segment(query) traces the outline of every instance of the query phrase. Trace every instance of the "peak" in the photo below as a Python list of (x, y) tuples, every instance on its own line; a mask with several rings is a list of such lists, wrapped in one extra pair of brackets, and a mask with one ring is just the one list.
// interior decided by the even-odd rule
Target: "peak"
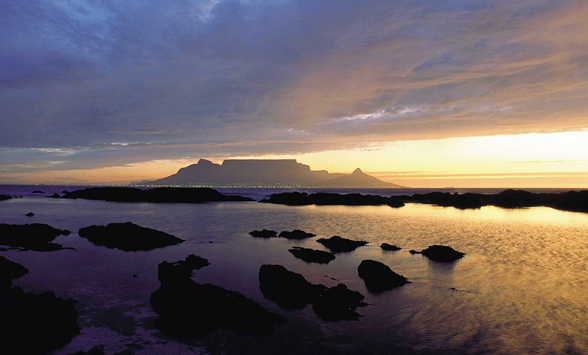
[(360, 168), (358, 168), (354, 170), (352, 174), (352, 175), (355, 174), (364, 174)]
[(204, 159), (199, 159), (198, 163), (196, 164), (199, 165), (214, 165), (211, 161)]

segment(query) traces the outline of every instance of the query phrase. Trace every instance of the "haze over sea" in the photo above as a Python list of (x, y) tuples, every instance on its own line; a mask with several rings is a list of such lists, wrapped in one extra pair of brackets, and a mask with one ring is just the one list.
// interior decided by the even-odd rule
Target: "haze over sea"
[[(76, 249), (51, 252), (1, 251), (0, 255), (23, 265), (31, 271), (13, 283), (27, 291), (40, 292), (53, 289), (59, 297), (76, 299), (82, 333), (55, 354), (68, 354), (103, 344), (107, 354), (128, 350), (136, 354), (189, 354), (194, 353), (229, 354), (455, 354), (588, 354), (588, 348), (588, 241), (588, 214), (561, 211), (545, 207), (506, 209), (490, 206), (468, 210), (410, 203), (400, 209), (383, 206), (290, 206), (245, 202), (193, 204), (118, 203), (114, 202), (45, 198), (63, 190), (73, 191), (85, 187), (2, 185), (0, 194), (24, 196), (0, 202), (0, 222), (13, 224), (42, 223), (72, 231), (71, 235), (58, 237), (55, 242)], [(190, 253), (209, 259), (211, 265), (194, 273), (193, 280), (215, 284), (241, 293), (287, 319), (288, 323), (276, 326), (272, 334), (265, 337), (242, 336), (226, 331), (215, 331), (199, 339), (174, 339), (161, 334), (153, 324), (156, 316), (149, 303), (149, 295), (158, 288), (157, 265), (163, 261), (173, 262), (184, 258)], [(275, 303), (264, 298), (259, 288), (258, 273), (262, 264), (279, 264), (302, 275), (311, 282), (332, 286), (342, 283), (366, 296), (367, 307), (357, 309), (364, 316), (358, 321), (326, 322), (318, 318), (309, 306), (301, 311), (280, 309)], [(129, 221), (139, 225), (163, 231), (184, 239), (185, 243), (145, 252), (128, 252), (97, 246), (77, 235), (81, 227)], [(343, 253), (327, 265), (305, 263), (287, 252), (292, 245), (325, 250), (315, 239), (336, 235), (357, 240), (367, 240), (369, 244), (350, 253)], [(413, 282), (383, 293), (371, 295), (357, 274), (357, 265), (366, 258), (380, 261)], [(451, 264), (432, 262), (424, 256), (409, 254), (410, 249), (420, 250), (435, 244), (447, 245), (467, 255)], [(316, 234), (316, 238), (301, 241), (252, 238), (248, 232), (265, 228), (278, 231), (300, 229)], [(370, 193), (383, 196), (431, 192), (425, 189), (349, 190), (315, 190), (311, 191)], [(225, 194), (237, 194), (258, 200), (281, 189), (218, 189)], [(457, 189), (450, 192), (496, 193), (503, 189)], [(392, 252), (379, 249), (382, 242), (398, 245), (403, 250)]]

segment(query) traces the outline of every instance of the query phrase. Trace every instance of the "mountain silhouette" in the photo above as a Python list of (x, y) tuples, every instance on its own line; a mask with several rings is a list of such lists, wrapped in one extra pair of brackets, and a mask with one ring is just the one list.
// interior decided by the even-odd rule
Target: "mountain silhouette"
[(396, 188), (402, 186), (385, 182), (364, 173), (358, 168), (351, 174), (330, 173), (326, 171), (312, 171), (309, 166), (299, 163), (295, 159), (275, 160), (226, 160), (221, 164), (216, 164), (201, 158), (198, 163), (180, 169), (177, 173), (164, 178), (152, 181), (143, 181), (133, 185), (201, 186), (220, 187), (224, 186), (247, 187), (260, 187), (264, 186), (342, 188)]

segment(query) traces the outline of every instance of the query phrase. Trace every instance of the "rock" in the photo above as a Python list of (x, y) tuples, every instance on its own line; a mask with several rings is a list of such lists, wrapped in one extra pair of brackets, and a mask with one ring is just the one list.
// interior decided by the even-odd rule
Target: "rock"
[(189, 278), (194, 270), (198, 270), (209, 265), (208, 260), (192, 254), (190, 254), (185, 260), (181, 260), (173, 263), (163, 262), (158, 265), (158, 279), (161, 281), (177, 278)]
[(36, 190), (32, 192), (38, 194), (43, 194), (44, 192), (40, 190)]
[(364, 296), (359, 292), (350, 290), (343, 284), (338, 284), (337, 286), (326, 289), (315, 301), (313, 304), (313, 309), (316, 315), (320, 318), (327, 321), (352, 320), (358, 320), (361, 316), (355, 311), (358, 307), (362, 307), (368, 305), (363, 302)]
[(322, 244), (333, 252), (335, 253), (348, 252), (354, 251), (357, 248), (369, 243), (366, 241), (357, 241), (344, 238), (338, 236), (334, 236), (328, 239), (322, 238), (316, 241)]
[(382, 243), (380, 246), (382, 250), (393, 251), (397, 251), (403, 249), (395, 245), (393, 245), (386, 243)]
[(272, 230), (263, 229), (262, 231), (255, 230), (249, 233), (251, 236), (261, 238), (272, 238), (277, 237), (277, 232)]
[(374, 293), (379, 293), (397, 287), (401, 286), (409, 282), (405, 277), (394, 272), (390, 268), (384, 264), (373, 260), (363, 260), (358, 268), (358, 276), (363, 279), (369, 292)]
[(93, 347), (87, 351), (82, 351), (82, 350), (69, 354), (72, 355), (104, 355), (104, 345), (98, 345)]
[(61, 195), (57, 194), (59, 193), (55, 193), (52, 195), (48, 197), (53, 198), (61, 198)]
[(19, 278), (27, 274), (30, 271), (23, 266), (15, 262), (9, 260), (4, 257), (0, 256), (0, 295), (10, 288), (12, 285), (12, 280)]
[(290, 309), (303, 309), (309, 304), (313, 303), (316, 298), (323, 292), (326, 287), (319, 285), (314, 285), (309, 282), (300, 274), (289, 271), (281, 265), (266, 265), (261, 266), (259, 273), (260, 289), (265, 298), (269, 299), (277, 303), (281, 308)]
[(78, 313), (74, 306), (75, 300), (58, 298), (51, 291), (40, 294), (26, 293), (18, 287), (7, 290), (0, 299), (0, 329), (2, 329), (2, 349), (17, 349), (19, 354), (30, 354), (45, 353), (63, 346), (79, 333), (77, 322)]
[(296, 192), (289, 193), (283, 193), (273, 194), (259, 202), (268, 203), (281, 204), (294, 206), (307, 205), (351, 205), (349, 206), (366, 205), (376, 206), (379, 205), (387, 205), (391, 207), (400, 207), (404, 206), (404, 203), (394, 197), (389, 198), (380, 196), (372, 195), (351, 194), (319, 193), (311, 194)]
[(30, 212), (25, 215), (25, 216), (29, 217), (33, 217), (35, 214), (32, 212)]
[(62, 245), (55, 243), (51, 243), (58, 235), (64, 235), (67, 231), (57, 229), (45, 224), (35, 224), (16, 225), (0, 224), (0, 245), (21, 248), (24, 250), (41, 251), (53, 251), (63, 249)]
[(413, 249), (412, 248), (409, 252), (409, 253), (414, 255), (415, 254), (421, 254), (421, 252), (419, 252)]
[(335, 255), (333, 253), (317, 250), (306, 248), (298, 247), (294, 247), (288, 251), (293, 254), (297, 258), (301, 259), (309, 263), (313, 262), (317, 263), (326, 264), (335, 259)]
[(0, 194), (0, 201), (8, 200), (13, 198), (13, 197), (8, 195)]
[(301, 230), (295, 229), (297, 230), (289, 231), (284, 231), (280, 232), (278, 236), (282, 238), (299, 240), (302, 239), (310, 238), (315, 237), (315, 234), (305, 232)]
[(329, 288), (323, 285), (314, 285), (307, 281), (302, 275), (289, 271), (282, 266), (278, 265), (262, 265), (259, 272), (260, 288), (265, 297), (275, 302), (282, 308), (289, 309), (302, 309), (311, 304), (316, 315), (320, 318), (328, 321), (351, 320), (358, 320), (360, 316), (355, 310), (366, 305), (363, 301), (364, 297), (358, 292), (350, 290), (343, 284)]
[(421, 254), (426, 256), (430, 259), (434, 261), (441, 262), (452, 262), (463, 257), (465, 254), (457, 251), (447, 246), (437, 245), (433, 245), (421, 251)]
[(201, 336), (216, 329), (221, 328), (243, 334), (266, 335), (272, 332), (275, 324), (283, 322), (282, 318), (268, 311), (252, 300), (237, 292), (227, 290), (221, 287), (209, 284), (199, 284), (180, 272), (174, 277), (160, 277), (161, 285), (159, 289), (150, 295), (150, 303), (159, 316), (155, 323), (162, 332), (176, 336)]
[(239, 196), (225, 196), (216, 190), (208, 188), (156, 188), (144, 190), (127, 187), (101, 187), (97, 188), (88, 188), (67, 193), (61, 198), (71, 198), (75, 199), (79, 198), (93, 200), (98, 200), (118, 202), (141, 202), (164, 203), (200, 203), (211, 202), (234, 201), (253, 201), (252, 199)]
[(78, 233), (82, 237), (87, 239), (91, 242), (96, 245), (119, 249), (125, 251), (146, 251), (182, 243), (183, 240), (167, 233), (152, 229), (143, 227), (142, 227), (129, 222), (125, 223), (112, 223), (105, 226), (98, 226), (94, 225), (87, 227), (81, 228)]

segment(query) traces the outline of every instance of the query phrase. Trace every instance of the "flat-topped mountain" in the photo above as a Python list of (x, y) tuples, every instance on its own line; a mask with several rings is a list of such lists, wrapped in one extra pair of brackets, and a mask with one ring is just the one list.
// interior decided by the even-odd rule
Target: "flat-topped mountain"
[(384, 182), (364, 173), (358, 168), (351, 174), (333, 174), (323, 170), (319, 171), (312, 171), (308, 165), (298, 163), (295, 159), (279, 160), (226, 160), (221, 164), (216, 164), (201, 158), (198, 163), (180, 169), (177, 173), (167, 177), (153, 181), (135, 183), (135, 185), (169, 185), (192, 186), (232, 186), (247, 187), (270, 186), (299, 187), (344, 188), (396, 188), (401, 186), (391, 183)]

